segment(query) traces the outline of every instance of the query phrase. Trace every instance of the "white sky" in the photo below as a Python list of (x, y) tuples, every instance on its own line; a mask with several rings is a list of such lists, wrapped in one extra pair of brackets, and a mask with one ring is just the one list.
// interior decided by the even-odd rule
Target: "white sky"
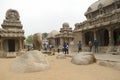
[(97, 0), (0, 0), (0, 24), (2, 24), (4, 19), (5, 19), (5, 15), (7, 10), (10, 9), (16, 9), (19, 13), (21, 22), (23, 25), (23, 29), (25, 30), (25, 34), (26, 36), (32, 34), (39, 32), (44, 33), (44, 32), (48, 32), (48, 33), (52, 31), (53, 30), (55, 30), (59, 31), (62, 26), (63, 23), (65, 22), (69, 23), (70, 27), (72, 27), (72, 29), (75, 29), (74, 24), (82, 22), (87, 19), (85, 18), (84, 14), (87, 10), (89, 6)]

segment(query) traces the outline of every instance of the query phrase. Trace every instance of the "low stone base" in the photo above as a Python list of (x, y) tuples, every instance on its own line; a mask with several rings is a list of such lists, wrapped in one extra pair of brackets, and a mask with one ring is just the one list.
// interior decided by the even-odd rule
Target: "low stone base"
[(42, 51), (42, 53), (46, 54), (51, 55), (52, 52), (50, 51)]
[(16, 52), (11, 52), (7, 53), (7, 56), (5, 57), (10, 58), (15, 58), (16, 56)]
[(100, 66), (110, 67), (117, 70), (120, 70), (120, 62), (113, 61), (107, 60), (97, 60), (97, 64), (102, 65)]
[(109, 52), (113, 55), (119, 55), (120, 53), (118, 52)]
[(0, 58), (3, 57), (5, 56), (3, 54), (5, 53), (2, 51), (0, 51)]

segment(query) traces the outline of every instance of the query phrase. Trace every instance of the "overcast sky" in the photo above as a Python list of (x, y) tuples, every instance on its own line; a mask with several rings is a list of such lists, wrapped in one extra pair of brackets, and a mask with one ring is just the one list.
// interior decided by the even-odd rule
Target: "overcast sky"
[(72, 29), (76, 28), (74, 26), (75, 23), (79, 23), (85, 20), (86, 20), (84, 14), (87, 10), (89, 6), (93, 3), (97, 1), (98, 0), (0, 0), (0, 24), (2, 24), (4, 19), (5, 19), (5, 14), (8, 9), (14, 9), (18, 11), (20, 16), (20, 19), (23, 25), (23, 29), (25, 30), (25, 34), (26, 36), (29, 35), (39, 32), (43, 33), (46, 32), (48, 33), (52, 31), (52, 30), (56, 30), (59, 31), (62, 26), (63, 23), (65, 22), (69, 23), (69, 24)]

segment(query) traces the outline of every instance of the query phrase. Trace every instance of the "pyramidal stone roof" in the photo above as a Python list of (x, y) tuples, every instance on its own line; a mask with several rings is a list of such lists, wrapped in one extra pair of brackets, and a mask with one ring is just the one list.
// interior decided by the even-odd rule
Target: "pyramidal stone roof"
[(0, 29), (0, 36), (3, 37), (23, 37), (24, 39), (24, 32), (23, 28), (22, 30), (23, 26), (21, 23), (19, 14), (17, 10), (12, 9), (8, 9), (6, 13), (5, 20), (4, 18), (2, 25), (1, 23), (2, 29)]

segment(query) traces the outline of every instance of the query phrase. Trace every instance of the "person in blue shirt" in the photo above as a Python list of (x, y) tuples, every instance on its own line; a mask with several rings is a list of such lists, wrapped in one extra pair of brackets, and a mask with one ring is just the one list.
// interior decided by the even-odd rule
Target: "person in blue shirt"
[(64, 41), (63, 47), (63, 51), (66, 55), (67, 51), (67, 45)]
[(78, 54), (81, 50), (82, 52), (82, 45), (80, 40), (77, 45), (78, 47)]

